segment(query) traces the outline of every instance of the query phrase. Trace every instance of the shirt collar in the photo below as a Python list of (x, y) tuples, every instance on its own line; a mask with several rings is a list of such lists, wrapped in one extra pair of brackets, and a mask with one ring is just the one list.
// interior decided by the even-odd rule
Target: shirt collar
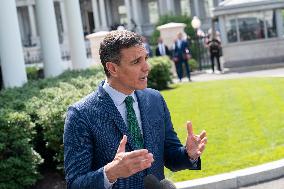
[(103, 85), (104, 90), (106, 91), (114, 102), (116, 106), (120, 106), (124, 101), (127, 96), (132, 96), (134, 100), (134, 102), (137, 102), (137, 100), (136, 96), (134, 92), (129, 95), (126, 95), (122, 93), (110, 86), (108, 82), (106, 80)]

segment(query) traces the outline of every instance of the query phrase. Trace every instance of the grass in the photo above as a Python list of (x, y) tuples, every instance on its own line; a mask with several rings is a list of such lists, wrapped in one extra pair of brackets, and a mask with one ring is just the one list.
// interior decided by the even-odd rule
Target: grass
[(208, 143), (205, 151), (202, 157), (202, 171), (196, 171), (187, 170), (174, 173), (166, 169), (165, 172), (167, 178), (175, 182), (188, 180), (227, 172), (245, 168), (284, 158), (284, 78), (252, 78), (248, 79), (241, 79), (191, 83), (181, 84), (174, 86), (175, 89), (162, 92), (171, 113), (172, 120), (175, 130), (184, 144), (187, 134), (185, 121), (192, 120), (194, 132), (198, 135), (204, 128), (207, 132), (208, 138)]

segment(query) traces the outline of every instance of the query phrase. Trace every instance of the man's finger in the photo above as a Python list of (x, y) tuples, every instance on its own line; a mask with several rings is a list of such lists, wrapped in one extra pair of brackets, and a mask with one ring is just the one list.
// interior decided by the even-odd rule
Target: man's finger
[(193, 135), (193, 130), (191, 121), (187, 121), (187, 127), (188, 135)]
[(145, 156), (146, 155), (149, 153), (147, 149), (139, 149), (141, 150), (136, 150), (129, 152), (127, 152), (127, 157), (130, 159), (134, 159)]
[(202, 140), (205, 136), (206, 138), (206, 132), (207, 131), (203, 130), (200, 135), (200, 137)]
[(201, 141), (201, 143), (207, 144), (207, 137), (204, 137)]
[(125, 135), (123, 135), (123, 137), (121, 141), (120, 140), (120, 144), (117, 150), (117, 153), (125, 152), (125, 148), (127, 141), (127, 136)]
[[(205, 148), (205, 144), (202, 144), (199, 149), (199, 152), (203, 153), (201, 152), (203, 152)], [(200, 153), (200, 155), (201, 155), (201, 154)]]

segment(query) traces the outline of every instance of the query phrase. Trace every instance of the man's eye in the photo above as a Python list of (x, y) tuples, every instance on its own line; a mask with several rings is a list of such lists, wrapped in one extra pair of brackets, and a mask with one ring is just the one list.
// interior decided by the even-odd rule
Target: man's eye
[(133, 64), (135, 64), (139, 63), (139, 60), (137, 59), (133, 61)]

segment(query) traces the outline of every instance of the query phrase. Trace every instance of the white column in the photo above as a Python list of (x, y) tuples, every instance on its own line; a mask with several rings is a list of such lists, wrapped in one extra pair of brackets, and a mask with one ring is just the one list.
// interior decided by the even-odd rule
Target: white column
[(137, 25), (136, 30), (136, 32), (140, 34), (142, 33), (141, 20), (141, 13), (140, 15), (141, 6), (139, 6), (138, 1), (141, 1), (139, 0), (132, 0), (133, 10), (134, 16), (133, 14), (134, 18), (134, 22), (135, 21)]
[(1, 63), (3, 82), (5, 88), (14, 87), (19, 87), (23, 85), (23, 84), (27, 82), (27, 78), (25, 68), (25, 64), (21, 41), (20, 32), (17, 16), (16, 5), (15, 0), (9, 0), (7, 1), (1, 1), (0, 12), (0, 23), (1, 27), (0, 36), (0, 53)]
[(113, 24), (113, 16), (111, 15), (113, 15), (112, 11), (111, 2), (110, 1), (112, 0), (106, 0), (105, 4), (106, 2), (106, 8), (107, 22), (108, 24), (107, 25), (109, 26)]
[(63, 71), (62, 68), (61, 54), (60, 49), (56, 21), (53, 0), (37, 0), (35, 1), (36, 5), (36, 12), (38, 19), (40, 39), (41, 41), (41, 49), (43, 53), (44, 67), (44, 71), (45, 77), (51, 77), (59, 75)]
[(98, 4), (97, 0), (92, 0), (92, 5), (93, 13), (95, 24), (95, 31), (93, 32), (98, 31), (99, 31), (101, 27), (100, 22), (100, 17), (99, 13)]
[(227, 34), (225, 26), (226, 22), (225, 24), (225, 20), (224, 16), (219, 16), (219, 22), (220, 30), (222, 45), (226, 45), (228, 43), (227, 38)]
[(108, 30), (107, 24), (106, 13), (105, 0), (99, 0), (100, 11), (101, 19), (102, 29), (104, 30)]
[(194, 11), (195, 15), (193, 16), (198, 16), (200, 19), (200, 13), (199, 8), (200, 10), (199, 1), (200, 0), (194, 0), (194, 4), (193, 2), (194, 6)]
[(131, 7), (130, 0), (124, 0), (125, 5), (127, 12), (127, 26), (128, 30), (131, 30), (132, 29), (132, 25), (131, 20), (132, 16), (131, 11)]
[(283, 34), (284, 36), (283, 29), (283, 20), (282, 11), (281, 9), (277, 9), (276, 12), (276, 25), (277, 35), (280, 39), (280, 37), (284, 37)]
[(31, 38), (32, 44), (37, 44), (38, 42), (38, 37), (36, 27), (35, 17), (34, 13), (34, 9), (32, 4), (31, 4), (29, 5), (28, 6), (28, 10), (29, 18), (31, 29)]
[(68, 34), (67, 27), (66, 15), (65, 11), (64, 4), (63, 0), (62, 0), (60, 1), (59, 1), (61, 16), (62, 20), (63, 32), (63, 43), (66, 43), (67, 42), (67, 38)]
[(70, 48), (70, 52), (73, 69), (84, 69), (88, 67), (88, 63), (86, 55), (86, 50), (83, 32), (80, 10), (79, 0), (66, 0), (64, 1), (65, 5), (65, 9), (67, 17), (67, 23)]

